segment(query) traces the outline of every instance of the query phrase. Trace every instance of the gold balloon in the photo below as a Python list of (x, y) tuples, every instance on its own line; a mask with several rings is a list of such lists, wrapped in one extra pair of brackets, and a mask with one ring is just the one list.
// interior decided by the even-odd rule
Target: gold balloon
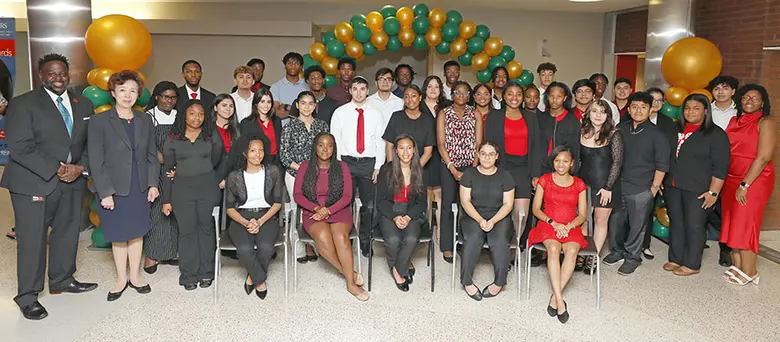
[(87, 78), (88, 84), (93, 85), (95, 85), (96, 79), (97, 74), (99, 70), (99, 68), (95, 68), (95, 69), (90, 70), (87, 76)]
[(670, 223), (670, 219), (668, 215), (667, 208), (656, 208), (656, 216), (658, 220), (663, 226), (668, 227)]
[(452, 56), (457, 57), (458, 57), (464, 54), (467, 50), (468, 45), (467, 44), (466, 40), (461, 37), (459, 37), (450, 43), (450, 52)]
[(328, 56), (322, 60), (321, 64), (323, 68), (328, 75), (336, 75), (338, 72), (338, 59), (335, 58), (330, 56)]
[(375, 32), (379, 30), (381, 31), (383, 27), (383, 23), (384, 19), (381, 13), (375, 11), (368, 13), (366, 16), (366, 26), (371, 29), (372, 32)]
[(669, 103), (673, 106), (678, 107), (682, 105), (685, 98), (689, 95), (688, 91), (682, 88), (678, 87), (670, 87), (666, 92), (666, 98)]
[[(139, 85), (140, 88), (144, 88), (144, 87), (147, 83), (147, 79), (145, 75), (138, 71), (135, 71), (139, 77), (142, 81), (143, 84)], [(143, 90), (144, 89), (141, 89), (141, 93)]]
[(110, 110), (113, 106), (109, 104), (105, 104), (107, 105), (104, 105), (97, 107), (94, 111), (95, 114), (99, 114), (104, 112)]
[(346, 44), (345, 49), (346, 53), (349, 57), (357, 59), (358, 58), (364, 54), (363, 49), (363, 45), (359, 42), (355, 40), (351, 40)]
[(437, 28), (431, 27), (426, 34), (425, 38), (428, 45), (432, 47), (434, 47), (442, 42), (443, 37), (442, 36), (441, 30)]
[(85, 39), (86, 50), (92, 61), (103, 68), (118, 70), (138, 70), (147, 62), (151, 55), (152, 49), (152, 38), (145, 26), (137, 20), (128, 16), (115, 14), (105, 16), (93, 21), (86, 32)]
[(345, 44), (352, 40), (354, 32), (353, 28), (348, 22), (342, 22), (337, 24), (334, 28), (334, 32), (336, 39)]
[(364, 60), (365, 56), (364, 54), (356, 58), (357, 61), (361, 61)]
[(523, 70), (522, 65), (521, 63), (515, 60), (511, 60), (513, 61), (508, 62), (506, 66), (507, 71), (509, 75), (509, 79), (513, 79), (518, 77), (522, 74)]
[(402, 27), (398, 35), (398, 37), (404, 47), (410, 47), (414, 41), (416, 37), (416, 35), (414, 31), (411, 27)]
[(493, 57), (498, 55), (502, 52), (503, 48), (503, 41), (499, 38), (493, 37), (489, 37), (485, 42), (484, 46), (484, 50), (488, 56)]
[(706, 96), (709, 100), (711, 103), (713, 100), (713, 95), (708, 90), (704, 89), (697, 89), (689, 93), (692, 94), (701, 94)]
[(144, 112), (145, 110), (145, 108), (139, 105), (136, 105), (132, 107), (133, 109), (137, 111)]
[(476, 33), (476, 23), (470, 20), (466, 20), (461, 23), (459, 27), (459, 31), (460, 37), (467, 40), (468, 39), (472, 38)]
[(472, 66), (475, 70), (479, 71), (483, 70), (487, 68), (489, 64), (490, 58), (485, 52), (481, 52), (473, 56), (472, 61)]
[(432, 28), (441, 28), (446, 22), (447, 18), (446, 11), (441, 8), (433, 8), (429, 13), (428, 17)]
[(384, 31), (379, 31), (373, 32), (370, 38), (370, 42), (377, 48), (377, 50), (381, 51), (386, 49), (389, 39), (388, 35)]
[(96, 85), (102, 89), (107, 91), (108, 89), (108, 84), (111, 76), (115, 73), (113, 70), (109, 69), (99, 69), (96, 74), (95, 77), (95, 84), (93, 85)]
[(324, 44), (320, 42), (315, 42), (317, 43), (314, 43), (310, 46), (309, 53), (314, 60), (318, 62), (322, 62), (323, 59), (328, 56), (327, 50)]
[(696, 37), (688, 37), (680, 40), (672, 44), (665, 52), (662, 59), (662, 71), (664, 76), (668, 83), (675, 87), (679, 87), (689, 90), (705, 88), (708, 84), (710, 80), (719, 75), (722, 67), (722, 56), (718, 48), (711, 42), (705, 39)]
[(408, 7), (402, 7), (397, 10), (396, 17), (402, 26), (403, 27), (410, 27), (415, 17), (414, 18), (414, 13), (412, 9)]
[(100, 224), (99, 215), (96, 213), (98, 212), (90, 212), (89, 217), (90, 222), (95, 226), (99, 226)]

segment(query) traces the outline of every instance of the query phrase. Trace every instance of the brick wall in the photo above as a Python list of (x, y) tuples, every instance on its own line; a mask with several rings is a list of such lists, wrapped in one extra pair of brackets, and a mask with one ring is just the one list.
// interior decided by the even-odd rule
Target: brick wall
[(648, 22), (648, 10), (642, 10), (618, 14), (616, 20), (615, 43), (615, 53), (636, 52), (641, 52), (645, 51), (646, 45), (647, 28)]
[[(772, 114), (776, 122), (777, 136), (780, 136), (780, 103), (780, 51), (764, 51), (763, 58), (761, 77), (760, 83), (767, 88), (771, 100)], [(780, 230), (780, 178), (780, 147), (776, 147), (773, 156), (776, 176), (775, 183), (775, 188), (767, 205), (764, 218), (764, 230)], [(776, 35), (773, 39), (777, 39)]]

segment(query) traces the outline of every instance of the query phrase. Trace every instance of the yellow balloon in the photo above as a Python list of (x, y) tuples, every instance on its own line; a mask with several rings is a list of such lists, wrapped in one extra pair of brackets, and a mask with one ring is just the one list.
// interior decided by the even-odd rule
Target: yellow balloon
[(314, 60), (318, 62), (322, 62), (323, 59), (328, 56), (327, 51), (327, 50), (324, 44), (320, 42), (315, 42), (317, 43), (314, 43), (310, 46), (309, 53)]
[(679, 87), (689, 90), (705, 88), (708, 84), (710, 80), (719, 75), (722, 67), (722, 56), (718, 48), (711, 42), (705, 39), (697, 37), (688, 37), (680, 40), (672, 44), (665, 52), (662, 59), (662, 71), (664, 76), (668, 83), (675, 87)]
[(336, 75), (338, 72), (338, 59), (335, 58), (330, 56), (327, 56), (327, 57), (323, 59), (321, 63), (323, 68), (328, 75)]
[(370, 40), (370, 42), (380, 51), (385, 50), (387, 46), (389, 40), (389, 36), (384, 31), (378, 30), (380, 31), (376, 31), (371, 35)]
[(427, 32), (425, 38), (429, 46), (434, 47), (442, 42), (443, 37), (440, 29), (431, 27)]
[(334, 33), (336, 38), (341, 42), (345, 44), (352, 40), (354, 32), (353, 28), (349, 23), (345, 22), (341, 22), (334, 27)]
[(95, 84), (93, 85), (96, 85), (102, 89), (107, 91), (108, 89), (108, 84), (111, 76), (115, 73), (113, 70), (109, 69), (99, 69), (96, 74), (95, 77)]
[(713, 100), (713, 96), (710, 91), (709, 91), (705, 89), (697, 89), (689, 93), (692, 94), (701, 94), (706, 96), (709, 100), (711, 103)]
[(447, 17), (445, 10), (441, 8), (433, 8), (429, 13), (428, 17), (432, 28), (440, 28), (446, 23)]
[(484, 50), (488, 56), (493, 57), (498, 55), (502, 52), (503, 48), (503, 41), (499, 38), (493, 37), (489, 37), (485, 42), (484, 46)]
[(363, 51), (363, 45), (359, 42), (355, 40), (351, 40), (346, 44), (345, 49), (346, 53), (349, 57), (357, 59), (358, 58), (364, 54)]
[(467, 44), (466, 40), (461, 37), (458, 37), (458, 38), (451, 42), (450, 45), (450, 52), (454, 57), (458, 57), (464, 54), (467, 50), (468, 45)]
[(99, 114), (109, 110), (114, 106), (107, 104), (96, 108), (94, 111), (95, 114)]
[(465, 20), (460, 24), (459, 29), (459, 31), (460, 37), (467, 40), (473, 37), (476, 33), (476, 23), (473, 21), (469, 20)]
[(668, 227), (670, 223), (670, 219), (668, 215), (667, 208), (656, 208), (656, 216), (658, 220), (663, 226)]
[[(147, 84), (147, 80), (146, 76), (141, 73), (142, 72), (136, 71), (135, 71), (139, 77), (142, 81), (143, 84), (141, 84), (140, 83), (139, 88), (142, 88)], [(142, 92), (143, 89), (141, 89)]]
[(485, 52), (481, 52), (473, 56), (472, 61), (472, 66), (475, 70), (479, 71), (483, 70), (487, 68), (489, 64), (490, 58)]
[(402, 26), (403, 27), (410, 27), (414, 19), (414, 13), (412, 9), (408, 7), (402, 7), (397, 10), (396, 17)]
[(374, 11), (369, 13), (366, 16), (366, 26), (371, 29), (372, 32), (375, 32), (379, 30), (382, 30), (383, 26), (384, 19), (381, 13)]
[(89, 217), (90, 222), (95, 226), (99, 226), (100, 224), (99, 215), (95, 212), (90, 212)]
[(87, 76), (87, 78), (88, 84), (93, 85), (95, 85), (96, 79), (97, 74), (99, 70), (99, 68), (95, 68), (95, 69), (90, 70)]
[(152, 38), (145, 26), (137, 20), (128, 16), (115, 14), (102, 17), (94, 21), (86, 31), (85, 42), (87, 52), (92, 61), (102, 68), (118, 70), (138, 70), (147, 62), (151, 55), (152, 49)]
[(506, 66), (507, 71), (509, 75), (509, 79), (513, 79), (519, 77), (522, 73), (523, 69), (522, 68), (522, 64), (515, 60), (511, 60), (513, 61), (508, 62)]
[(138, 111), (143, 112), (145, 111), (145, 108), (139, 105), (135, 105), (134, 107), (133, 105), (133, 109)]
[(670, 87), (666, 92), (666, 98), (669, 103), (673, 106), (678, 107), (682, 105), (685, 98), (689, 95), (688, 91), (682, 88), (678, 87)]
[(414, 41), (416, 37), (416, 35), (414, 31), (411, 27), (402, 27), (398, 35), (398, 37), (404, 47), (410, 47)]

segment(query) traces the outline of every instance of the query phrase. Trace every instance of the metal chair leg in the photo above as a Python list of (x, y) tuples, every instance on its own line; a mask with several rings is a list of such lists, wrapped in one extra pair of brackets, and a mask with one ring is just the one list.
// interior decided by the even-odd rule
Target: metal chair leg
[(434, 240), (435, 242), (435, 238), (432, 234), (432, 238), (430, 243), (429, 244), (429, 259), (431, 270), (431, 292), (434, 292), (435, 286), (435, 245)]
[[(293, 292), (296, 293), (297, 291), (297, 275), (298, 264), (297, 262), (293, 262), (293, 288), (294, 286)], [(293, 243), (293, 248), (294, 252), (293, 255), (296, 256), (298, 255), (298, 245), (299, 239), (296, 237), (295, 241)]]
[(600, 262), (599, 264), (600, 259), (598, 255), (595, 256), (596, 265), (598, 265), (596, 272), (597, 273), (596, 277), (597, 287), (597, 305), (596, 307), (598, 312), (600, 309), (600, 301), (601, 297), (600, 284), (600, 271), (601, 267)]
[[(372, 281), (373, 261), (373, 253), (369, 253), (368, 262), (368, 291), (371, 291), (372, 285)], [(369, 240), (369, 248), (373, 248), (373, 240)]]
[(289, 264), (288, 255), (288, 246), (286, 236), (283, 244), (284, 252), (284, 268), (285, 274), (284, 279), (285, 297), (289, 296), (288, 295), (288, 276), (289, 278), (288, 271)]
[(521, 280), (521, 271), (519, 261), (520, 263), (520, 254), (521, 254), (519, 246), (516, 250), (515, 261), (515, 268), (517, 275), (517, 297), (518, 301), (520, 298), (520, 294), (521, 284), (520, 286)]
[(526, 260), (526, 300), (530, 300), (530, 280), (531, 260), (531, 252), (533, 248), (532, 245), (529, 244), (527, 248)]

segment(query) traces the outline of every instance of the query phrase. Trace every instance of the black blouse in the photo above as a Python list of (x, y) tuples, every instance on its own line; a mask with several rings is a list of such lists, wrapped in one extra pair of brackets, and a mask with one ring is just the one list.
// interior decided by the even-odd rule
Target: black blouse
[(713, 176), (724, 181), (729, 170), (730, 156), (730, 143), (727, 135), (720, 127), (714, 126), (711, 132), (705, 133), (701, 128), (688, 137), (680, 147), (679, 154), (676, 153), (676, 146), (671, 148), (670, 167), (664, 181), (665, 186), (674, 186), (682, 190), (691, 191), (698, 194), (708, 191)]
[(379, 211), (382, 215), (391, 219), (400, 215), (407, 215), (413, 219), (417, 219), (422, 218), (427, 208), (427, 191), (422, 194), (410, 194), (409, 197), (406, 212), (396, 212), (394, 209), (394, 193), (389, 190), (389, 185), (392, 181), (389, 177), (392, 170), (392, 162), (388, 162), (381, 167), (377, 183), (377, 200)]
[(505, 170), (501, 168), (497, 168), (496, 172), (491, 175), (482, 174), (476, 167), (470, 167), (465, 170), (460, 183), (461, 186), (471, 189), (471, 203), (482, 216), (494, 216), (503, 205), (503, 193), (514, 189), (516, 185), (511, 175)]
[[(163, 149), (163, 160), (164, 158), (163, 172), (167, 172), (172, 170), (176, 170), (176, 177), (191, 177), (209, 173), (215, 172), (220, 164), (224, 150), (223, 143), (218, 131), (214, 130), (208, 140), (201, 134), (192, 142), (187, 138), (180, 139), (169, 137), (165, 143)], [(163, 203), (170, 203), (173, 181), (167, 177), (161, 177), (163, 190), (162, 193)]]

